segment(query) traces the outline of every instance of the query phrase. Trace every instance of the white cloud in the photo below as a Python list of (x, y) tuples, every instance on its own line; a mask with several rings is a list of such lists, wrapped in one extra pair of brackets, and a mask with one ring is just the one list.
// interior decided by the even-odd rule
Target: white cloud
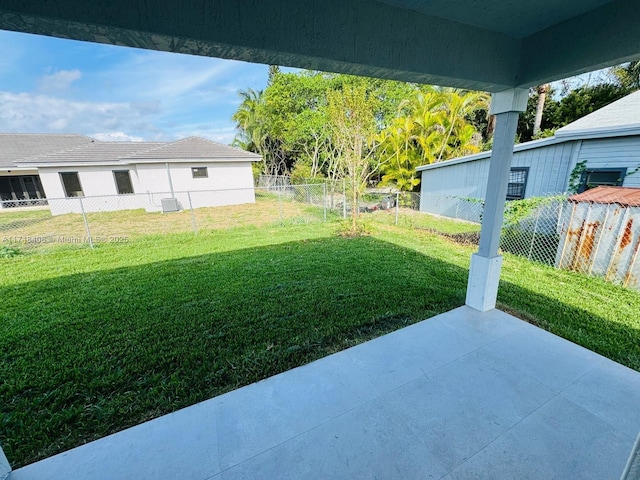
[(137, 142), (141, 142), (145, 140), (141, 137), (137, 136), (129, 135), (123, 132), (105, 132), (101, 133), (95, 133), (87, 135), (98, 140), (103, 141), (118, 141)]
[(82, 75), (80, 71), (76, 69), (72, 70), (60, 70), (48, 75), (44, 75), (38, 82), (40, 90), (46, 92), (62, 91), (68, 89), (72, 83), (80, 79)]
[[(262, 89), (266, 78), (266, 66), (213, 58), (129, 49), (104, 45), (85, 44), (69, 65), (68, 51), (79, 46), (71, 42), (68, 49), (59, 47), (67, 40), (34, 37), (37, 41), (27, 42), (31, 37), (17, 36), (16, 47), (22, 47), (21, 54), (8, 62), (16, 71), (12, 75), (0, 77), (0, 129), (9, 132), (26, 132), (79, 133), (112, 140), (172, 140), (197, 135), (227, 144), (233, 141), (235, 131), (231, 117), (240, 101), (236, 91), (246, 88)], [(1, 57), (0, 66), (5, 65), (6, 57)], [(56, 48), (47, 47), (53, 41)]]
[(128, 131), (134, 124), (138, 130), (147, 128), (152, 119), (146, 117), (137, 109), (132, 107), (129, 103), (107, 102), (94, 102), (67, 100), (41, 94), (0, 92), (0, 124), (7, 126), (10, 132), (49, 132), (82, 133), (87, 134), (97, 131)]

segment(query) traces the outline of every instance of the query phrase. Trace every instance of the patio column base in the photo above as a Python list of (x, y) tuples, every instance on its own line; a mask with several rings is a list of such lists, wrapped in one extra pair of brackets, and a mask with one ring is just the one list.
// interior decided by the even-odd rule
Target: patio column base
[(495, 308), (497, 297), (498, 287), (502, 262), (502, 256), (497, 256), (489, 258), (477, 254), (473, 254), (471, 260), (466, 298), (466, 305), (481, 312), (484, 312)]
[(0, 448), (0, 480), (2, 480), (6, 479), (9, 475), (11, 471), (11, 468), (9, 463), (1, 447)]

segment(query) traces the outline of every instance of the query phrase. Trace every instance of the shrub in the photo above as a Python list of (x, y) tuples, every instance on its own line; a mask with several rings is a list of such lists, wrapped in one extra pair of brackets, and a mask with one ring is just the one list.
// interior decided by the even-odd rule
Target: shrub
[(4, 246), (0, 246), (0, 258), (11, 258), (17, 256), (21, 254), (20, 250), (14, 247)]

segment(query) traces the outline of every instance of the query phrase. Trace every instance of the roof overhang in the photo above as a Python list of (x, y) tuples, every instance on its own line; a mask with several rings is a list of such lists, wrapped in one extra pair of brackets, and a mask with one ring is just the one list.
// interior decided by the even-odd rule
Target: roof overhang
[(84, 0), (67, 0), (63, 2), (25, 2), (21, 0), (4, 0), (0, 6), (0, 28), (88, 41), (257, 62), (468, 88), (495, 92), (514, 87), (527, 87), (631, 60), (640, 58), (640, 11), (636, 0), (498, 0), (480, 5), (476, 0), (385, 0), (265, 0), (247, 3), (227, 0), (180, 2), (165, 0), (114, 0), (107, 2), (88, 2)]
[(28, 168), (32, 169), (41, 168), (56, 168), (79, 167), (119, 166), (131, 166), (141, 164), (175, 164), (230, 163), (245, 163), (262, 160), (259, 158), (249, 157), (247, 158), (239, 158), (193, 159), (130, 159), (101, 161), (69, 162), (16, 162), (17, 168)]

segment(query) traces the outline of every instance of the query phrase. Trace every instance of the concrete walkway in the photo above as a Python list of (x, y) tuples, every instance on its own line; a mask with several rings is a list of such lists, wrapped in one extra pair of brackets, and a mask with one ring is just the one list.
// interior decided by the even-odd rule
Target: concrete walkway
[(376, 479), (619, 479), (640, 428), (640, 374), (497, 310), (482, 313), (463, 307), (296, 369), (212, 399), (14, 471), (9, 480), (76, 479)]

